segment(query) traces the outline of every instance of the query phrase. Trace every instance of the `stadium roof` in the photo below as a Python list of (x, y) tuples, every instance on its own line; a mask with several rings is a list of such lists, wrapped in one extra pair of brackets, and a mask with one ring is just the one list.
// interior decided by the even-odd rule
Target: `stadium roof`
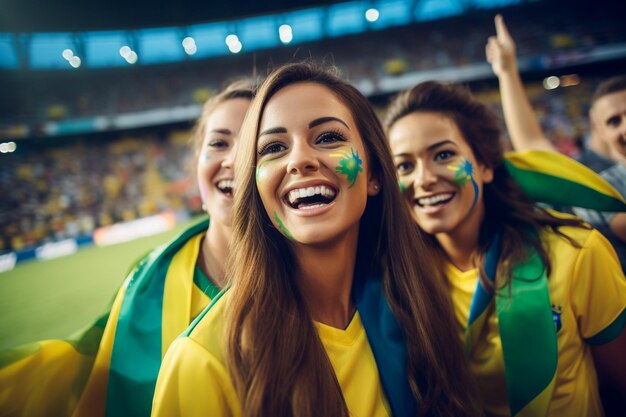
[(64, 0), (0, 0), (0, 32), (34, 32), (81, 31), (142, 28), (185, 25), (216, 20), (228, 20), (236, 18), (335, 3), (340, 0), (221, 0), (217, 1), (177, 0)]

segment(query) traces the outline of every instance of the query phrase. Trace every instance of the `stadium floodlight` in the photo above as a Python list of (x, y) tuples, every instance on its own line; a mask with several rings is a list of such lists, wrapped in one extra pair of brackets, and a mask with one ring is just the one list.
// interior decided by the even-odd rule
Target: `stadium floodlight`
[(134, 51), (130, 51), (127, 57), (125, 58), (128, 63), (130, 64), (134, 64), (136, 63), (138, 59), (138, 55)]
[(74, 55), (73, 51), (70, 49), (65, 49), (62, 53), (63, 58), (69, 61)]
[(230, 52), (235, 53), (235, 54), (240, 52), (242, 49), (242, 43), (238, 41), (236, 43), (232, 43), (232, 44), (228, 46), (230, 51)]
[(286, 44), (290, 43), (293, 39), (293, 35), (292, 28), (289, 24), (284, 24), (279, 27), (279, 37), (282, 43)]
[(544, 89), (548, 90), (552, 90), (558, 88), (560, 84), (560, 80), (559, 77), (555, 76), (549, 76), (544, 79), (543, 82)]
[(374, 8), (370, 8), (365, 12), (365, 16), (366, 20), (370, 22), (374, 22), (378, 20), (380, 15), (379, 11), (378, 10)]
[(74, 56), (69, 60), (69, 64), (74, 68), (78, 68), (80, 67), (82, 62), (80, 58), (78, 56)]
[(238, 36), (234, 34), (228, 34), (230, 35), (226, 36), (225, 41), (226, 44), (232, 52), (232, 47), (235, 46), (240, 43)]
[(182, 45), (184, 49), (189, 49), (195, 46), (195, 40), (191, 37), (185, 37), (182, 42)]
[(125, 45), (120, 48), (119, 52), (122, 57), (127, 60), (129, 55), (132, 51), (130, 47)]

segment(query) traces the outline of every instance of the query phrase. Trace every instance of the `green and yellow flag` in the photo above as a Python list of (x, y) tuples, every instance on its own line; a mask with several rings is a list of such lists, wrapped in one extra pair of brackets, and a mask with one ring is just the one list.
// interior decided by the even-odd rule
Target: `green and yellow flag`
[(7, 416), (87, 416), (91, 417), (118, 416), (150, 416), (153, 393), (162, 357), (173, 340), (186, 329), (196, 315), (207, 305), (218, 290), (196, 266), (201, 241), (208, 226), (208, 219), (191, 227), (170, 243), (156, 249), (138, 263), (122, 285), (110, 310), (93, 325), (72, 339), (40, 342), (0, 354), (0, 410)]
[(529, 198), (537, 202), (545, 203), (557, 206), (564, 206), (579, 207), (610, 212), (626, 211), (626, 201), (620, 193), (595, 172), (571, 158), (557, 152), (538, 150), (519, 152), (509, 152), (505, 154), (505, 168)]

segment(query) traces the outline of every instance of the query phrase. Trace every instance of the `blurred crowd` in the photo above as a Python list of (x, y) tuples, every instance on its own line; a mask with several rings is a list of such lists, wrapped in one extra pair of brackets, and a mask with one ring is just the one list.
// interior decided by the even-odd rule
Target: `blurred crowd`
[[(410, 72), (456, 68), (475, 63), (484, 63), (484, 45), (492, 30), (493, 10), (476, 10), (457, 17), (399, 27), (249, 53), (244, 50), (239, 54), (175, 64), (130, 67), (117, 69), (44, 72), (31, 72), (27, 74), (9, 74), (14, 87), (10, 98), (13, 105), (0, 115), (0, 124), (24, 123), (34, 125), (48, 121), (100, 116), (110, 116), (122, 113), (203, 103), (206, 98), (234, 78), (263, 76), (273, 67), (285, 62), (313, 57), (338, 65), (355, 85), (365, 81), (375, 89), (382, 79)], [(626, 27), (618, 13), (607, 13), (577, 4), (542, 2), (509, 8), (505, 16), (518, 46), (518, 56), (540, 69), (571, 62), (599, 46), (622, 44), (626, 43)], [(558, 15), (558, 26), (553, 23)]]
[(165, 134), (155, 133), (132, 137), (126, 135), (98, 140), (85, 138), (55, 147), (41, 145), (20, 146), (20, 151), (4, 158), (0, 168), (0, 192), (3, 196), (0, 205), (0, 251), (29, 249), (47, 242), (92, 235), (95, 228), (144, 217), (166, 210), (199, 212), (201, 203), (193, 181), (188, 173), (190, 153), (187, 143), (188, 132), (173, 131)]

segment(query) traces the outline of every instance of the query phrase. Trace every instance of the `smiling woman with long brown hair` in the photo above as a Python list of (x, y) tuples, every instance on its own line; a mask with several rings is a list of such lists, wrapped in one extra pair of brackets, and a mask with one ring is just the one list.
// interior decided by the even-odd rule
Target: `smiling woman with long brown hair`
[[(436, 271), (429, 267), (429, 254), (406, 206), (402, 203), (393, 165), (382, 127), (366, 99), (353, 87), (331, 73), (307, 64), (292, 64), (280, 68), (263, 83), (244, 122), (236, 163), (238, 178), (235, 196), (234, 232), (230, 268), (231, 288), (169, 349), (159, 376), (152, 415), (339, 416), (433, 415), (446, 416), (477, 415), (470, 378), (463, 359), (446, 290)], [(407, 356), (396, 355), (377, 344), (377, 332), (386, 326), (373, 324), (363, 289), (371, 284), (385, 293), (389, 302), (378, 308), (391, 310), (400, 324), (394, 337), (406, 346)], [(400, 378), (385, 378), (395, 365), (400, 372)], [(397, 398), (408, 392), (409, 404)]]

